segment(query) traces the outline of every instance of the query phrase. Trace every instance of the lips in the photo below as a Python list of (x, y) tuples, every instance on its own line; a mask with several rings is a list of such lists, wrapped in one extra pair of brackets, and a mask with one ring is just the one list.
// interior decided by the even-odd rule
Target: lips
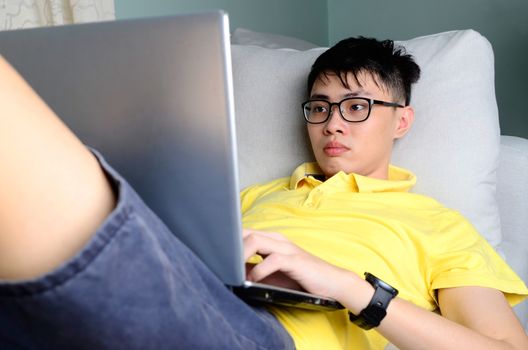
[(328, 142), (324, 147), (323, 150), (326, 155), (330, 157), (336, 157), (341, 155), (349, 150), (349, 148), (344, 145), (340, 143), (335, 141), (330, 141), (332, 142)]

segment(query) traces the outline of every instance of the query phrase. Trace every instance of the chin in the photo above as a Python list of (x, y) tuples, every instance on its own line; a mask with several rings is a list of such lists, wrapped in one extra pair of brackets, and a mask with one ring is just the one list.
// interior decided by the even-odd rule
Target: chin
[(355, 171), (354, 167), (351, 167), (353, 161), (351, 159), (347, 159), (342, 157), (329, 157), (324, 154), (319, 154), (319, 157), (316, 156), (316, 160), (320, 168), (326, 177), (329, 178), (333, 176), (339, 172), (342, 171), (347, 174)]
[(341, 171), (347, 172), (345, 168), (340, 166), (336, 164), (326, 164), (322, 166), (320, 164), (320, 167), (321, 169), (327, 178), (329, 178)]

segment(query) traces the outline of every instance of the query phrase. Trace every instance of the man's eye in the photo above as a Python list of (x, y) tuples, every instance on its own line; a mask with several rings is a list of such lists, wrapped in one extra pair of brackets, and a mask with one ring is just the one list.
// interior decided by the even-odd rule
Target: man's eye
[(312, 111), (314, 113), (326, 113), (327, 110), (325, 106), (313, 106)]
[(361, 104), (353, 104), (349, 107), (350, 111), (361, 111), (365, 109), (366, 107), (365, 105)]

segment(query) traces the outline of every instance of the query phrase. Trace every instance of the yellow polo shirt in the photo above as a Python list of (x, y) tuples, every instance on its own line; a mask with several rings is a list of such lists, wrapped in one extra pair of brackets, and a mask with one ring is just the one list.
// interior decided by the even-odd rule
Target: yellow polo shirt
[[(241, 203), (244, 227), (258, 230), (280, 232), (307, 251), (331, 263), (362, 275), (367, 270), (399, 290), (399, 296), (431, 311), (438, 310), (435, 289), (462, 286), (479, 286), (495, 288), (504, 292), (511, 305), (516, 304), (528, 296), (528, 290), (523, 282), (476, 231), (471, 224), (458, 213), (443, 206), (429, 197), (407, 192), (417, 182), (413, 173), (390, 165), (388, 181), (340, 172), (323, 182), (319, 180), (321, 172), (315, 163), (307, 163), (298, 167), (290, 178), (279, 179), (263, 185), (255, 185), (244, 190), (241, 195)], [(292, 336), (298, 349), (382, 349), (388, 343), (376, 330), (364, 331), (348, 321), (347, 311), (321, 312), (282, 307), (269, 307)]]

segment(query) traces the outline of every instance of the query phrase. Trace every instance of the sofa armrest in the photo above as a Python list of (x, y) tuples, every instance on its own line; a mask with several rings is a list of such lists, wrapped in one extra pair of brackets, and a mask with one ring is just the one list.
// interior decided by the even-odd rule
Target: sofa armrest
[[(524, 281), (528, 284), (528, 139), (518, 137), (501, 135), (501, 141), (500, 158), (497, 178), (497, 194), (503, 239), (500, 249), (508, 262)], [(524, 302), (514, 308), (526, 331), (528, 329), (528, 301)]]
[[(513, 243), (528, 248), (528, 139), (518, 137), (502, 135), (501, 138), (501, 145), (497, 184), (497, 197), (499, 205), (503, 241)], [(528, 264), (528, 255), (524, 264)]]

